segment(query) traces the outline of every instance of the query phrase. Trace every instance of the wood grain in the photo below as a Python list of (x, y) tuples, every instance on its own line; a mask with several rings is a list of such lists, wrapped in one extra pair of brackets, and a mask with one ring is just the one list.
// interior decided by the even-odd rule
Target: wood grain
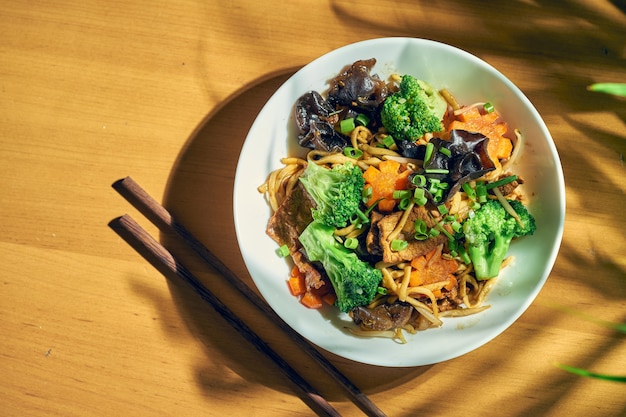
[[(352, 42), (382, 36), (416, 36), (453, 44), (488, 61), (518, 85), (542, 114), (559, 150), (567, 188), (567, 213), (563, 245), (551, 275), (536, 301), (514, 325), (489, 344), (460, 358), (428, 367), (392, 369), (365, 366), (324, 354), (390, 416), (467, 415), (468, 406), (486, 416), (624, 415), (626, 408), (623, 384), (584, 379), (559, 370), (554, 363), (564, 363), (602, 372), (626, 374), (626, 341), (618, 334), (555, 308), (562, 305), (614, 322), (625, 322), (626, 291), (624, 154), (626, 147), (626, 101), (585, 90), (588, 83), (605, 81), (626, 82), (626, 8), (623, 1), (510, 1), (496, 5), (483, 2), (363, 1), (356, 3), (340, 0), (266, 3), (247, 0), (156, 2), (142, 0), (17, 2), (0, 0), (0, 216), (0, 258), (4, 267), (1, 283), (0, 412), (3, 416), (202, 415), (307, 416), (312, 414), (277, 370), (186, 288), (170, 283), (106, 225), (125, 212), (140, 220), (142, 216), (110, 188), (113, 181), (131, 175), (240, 277), (251, 284), (236, 244), (231, 207), (234, 168), (245, 134), (265, 101), (294, 71), (321, 54)], [(363, 415), (336, 385), (279, 330), (210, 269), (189, 257), (189, 269), (321, 392), (343, 416)], [(148, 232), (171, 244), (154, 226), (139, 220)], [(220, 163), (207, 165), (208, 156), (221, 155)]]

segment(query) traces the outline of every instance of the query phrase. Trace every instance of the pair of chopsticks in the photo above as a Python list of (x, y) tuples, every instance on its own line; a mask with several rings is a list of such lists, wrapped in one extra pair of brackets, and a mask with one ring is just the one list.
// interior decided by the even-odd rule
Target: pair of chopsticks
[[(243, 295), (283, 330), (307, 354), (342, 387), (353, 402), (367, 415), (373, 417), (384, 417), (384, 413), (344, 375), (314, 347), (279, 317), (263, 299), (254, 292), (219, 259), (210, 251), (181, 224), (174, 219), (170, 213), (144, 190), (130, 176), (114, 183), (113, 188), (163, 232), (172, 233), (179, 238), (207, 263), (223, 276)], [(225, 305), (162, 245), (151, 236), (134, 220), (127, 214), (110, 221), (109, 226), (169, 279), (179, 278), (186, 282), (201, 298), (207, 302), (233, 327), (258, 350), (271, 359), (304, 396), (303, 400), (320, 415), (333, 416), (340, 416), (336, 409), (321, 395), (279, 355)]]

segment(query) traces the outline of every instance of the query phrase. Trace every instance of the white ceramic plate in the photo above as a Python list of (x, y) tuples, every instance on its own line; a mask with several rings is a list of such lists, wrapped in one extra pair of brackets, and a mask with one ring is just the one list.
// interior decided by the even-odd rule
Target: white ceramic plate
[[(420, 366), (452, 359), (484, 345), (505, 330), (529, 307), (544, 284), (554, 264), (562, 238), (565, 209), (564, 180), (557, 151), (549, 132), (537, 111), (520, 90), (498, 71), (477, 57), (451, 46), (427, 40), (410, 38), (382, 38), (352, 44), (333, 51), (306, 65), (281, 86), (265, 105), (252, 126), (242, 149), (236, 173), (234, 195), (234, 218), (239, 245), (246, 265), (256, 285), (271, 307), (292, 327), (311, 342), (339, 356), (367, 364), (394, 367)], [(377, 73), (384, 79), (393, 72), (413, 75), (428, 82), (437, 88), (448, 88), (462, 104), (469, 104), (478, 101), (491, 101), (509, 124), (523, 131), (526, 141), (521, 158), (514, 170), (525, 179), (525, 190), (532, 198), (530, 209), (537, 219), (537, 233), (512, 243), (510, 251), (515, 257), (514, 264), (505, 269), (486, 302), (491, 308), (479, 314), (463, 318), (445, 319), (442, 327), (407, 336), (408, 344), (402, 344), (383, 338), (364, 338), (352, 335), (344, 328), (352, 322), (348, 316), (331, 307), (320, 310), (308, 310), (289, 294), (286, 283), (290, 268), (286, 260), (276, 256), (277, 244), (266, 235), (265, 231), (270, 212), (268, 205), (256, 188), (265, 181), (269, 172), (281, 166), (280, 159), (287, 155), (304, 155), (306, 151), (298, 147), (293, 117), (293, 107), (297, 98), (308, 90), (327, 91), (329, 81), (345, 66), (357, 60), (375, 58), (378, 62), (371, 73)]]

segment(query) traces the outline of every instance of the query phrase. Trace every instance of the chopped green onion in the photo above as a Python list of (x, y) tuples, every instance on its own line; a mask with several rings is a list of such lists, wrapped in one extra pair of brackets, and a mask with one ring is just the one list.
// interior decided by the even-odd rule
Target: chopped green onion
[(384, 287), (379, 286), (377, 289), (377, 293), (382, 295), (386, 295), (388, 292), (388, 290)]
[(406, 249), (408, 246), (408, 242), (405, 240), (394, 239), (391, 243), (391, 247), (392, 251), (400, 251)]
[(448, 157), (452, 156), (451, 155), (451, 153), (450, 149), (444, 147), (440, 147), (438, 151)]
[(477, 202), (472, 202), (472, 204), (470, 206), (471, 209), (475, 211), (476, 210), (478, 210), (481, 206), (481, 204)]
[(431, 178), (430, 177), (429, 182), (428, 192), (434, 195), (439, 188), (440, 180), (439, 180), (435, 178)]
[(340, 129), (341, 133), (345, 134), (350, 132), (355, 129), (355, 119), (353, 118), (348, 118), (340, 121)]
[(348, 248), (349, 249), (356, 249), (358, 245), (358, 240), (355, 238), (347, 238), (344, 242), (344, 247)]
[(363, 151), (359, 149), (351, 147), (345, 147), (344, 150), (344, 155), (348, 157), (356, 159), (360, 158), (363, 154)]
[(492, 113), (495, 109), (495, 108), (491, 102), (488, 102), (483, 105), (483, 108), (486, 113)]
[(285, 244), (284, 244), (277, 249), (276, 252), (278, 255), (279, 256), (283, 258), (289, 255), (290, 253), (288, 246)]
[(440, 231), (435, 228), (431, 228), (429, 232), (429, 234), (431, 237), (435, 237), (440, 235)]
[(426, 240), (428, 237), (428, 227), (425, 221), (421, 219), (417, 219), (414, 224), (415, 235), (414, 236), (416, 240)]
[(366, 126), (369, 124), (370, 120), (368, 116), (364, 114), (358, 114), (356, 118), (356, 122), (361, 125)]
[(408, 197), (401, 199), (401, 200), (398, 206), (400, 210), (405, 210), (409, 207), (411, 203), (411, 198), (409, 197)]
[(428, 174), (448, 174), (450, 170), (446, 169), (425, 169), (424, 172)]
[(371, 199), (373, 191), (372, 187), (364, 187), (362, 191), (362, 198), (364, 203), (365, 203)]
[(456, 221), (450, 222), (451, 226), (455, 233), (457, 233), (461, 232), (462, 228), (462, 226), (459, 222), (455, 220)]
[(441, 215), (444, 215), (448, 213), (448, 208), (444, 205), (446, 204), (441, 204), (436, 207)]
[(426, 177), (423, 175), (414, 175), (412, 179), (411, 178), (412, 183), (418, 187), (422, 187), (426, 185)]
[(393, 199), (402, 199), (410, 197), (410, 191), (406, 190), (394, 190), (392, 196)]
[(392, 136), (390, 135), (388, 135), (383, 138), (383, 144), (388, 148), (389, 148), (395, 144), (395, 142)]
[(477, 201), (480, 203), (485, 203), (487, 200), (487, 189), (485, 184), (483, 183), (477, 183), (476, 186)]
[(613, 83), (607, 82), (605, 83), (596, 83), (589, 86), (586, 88), (590, 91), (603, 93), (626, 97), (626, 83)]
[(466, 182), (467, 183), (463, 183), (462, 187), (465, 192), (467, 195), (471, 200), (475, 200), (476, 196), (475, 190), (472, 188), (470, 184)]
[(502, 186), (517, 180), (519, 178), (515, 175), (511, 175), (511, 176), (506, 177), (494, 182), (490, 183), (489, 182), (486, 186), (487, 190)]
[(434, 195), (439, 188), (435, 185), (431, 183), (427, 190), (429, 193)]
[(425, 190), (422, 188), (416, 188), (414, 192), (414, 196), (413, 199), (415, 203), (419, 206), (424, 206), (427, 202), (428, 201), (425, 195)]
[(438, 188), (434, 194), (433, 197), (434, 202), (438, 203), (442, 201), (443, 197), (443, 190), (439, 188)]
[(449, 241), (454, 241), (454, 237), (446, 230), (442, 223), (443, 222), (440, 222), (436, 224), (437, 229), (447, 237)]
[(434, 149), (434, 144), (430, 142), (428, 142), (426, 146), (424, 160), (424, 164), (426, 164), (430, 159), (433, 153)]

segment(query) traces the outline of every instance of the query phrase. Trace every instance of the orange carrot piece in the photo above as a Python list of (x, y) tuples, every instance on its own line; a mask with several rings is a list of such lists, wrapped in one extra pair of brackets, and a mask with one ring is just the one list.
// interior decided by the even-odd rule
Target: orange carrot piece
[(304, 275), (299, 269), (297, 265), (294, 265), (291, 270), (290, 272), (290, 276), (293, 277), (304, 277)]
[(290, 277), (287, 281), (290, 292), (293, 296), (299, 296), (303, 295), (306, 291), (306, 286), (304, 277), (300, 276), (295, 277)]
[(450, 289), (457, 284), (453, 274), (458, 267), (458, 262), (453, 259), (447, 259), (440, 256), (436, 259), (432, 259), (438, 251), (437, 247), (425, 255), (414, 258), (411, 262), (412, 271), (410, 277), (409, 286), (419, 286), (444, 281), (449, 279), (454, 280), (454, 283), (450, 282), (445, 289)]
[(328, 293), (322, 296), (322, 299), (325, 304), (333, 306), (337, 298), (335, 294), (331, 292)]
[(397, 201), (393, 199), (393, 193), (397, 190), (404, 190), (408, 188), (408, 177), (411, 171), (405, 170), (400, 172), (401, 165), (398, 161), (386, 160), (380, 163), (378, 168), (371, 166), (363, 173), (366, 184), (366, 188), (370, 188), (372, 192), (370, 199), (366, 204), (369, 208), (376, 202), (380, 200), (378, 204), (378, 210), (382, 212), (391, 212), (395, 207)]
[(300, 300), (301, 303), (308, 308), (314, 309), (318, 309), (322, 307), (323, 304), (322, 299), (320, 296), (310, 291), (305, 292), (305, 293)]

